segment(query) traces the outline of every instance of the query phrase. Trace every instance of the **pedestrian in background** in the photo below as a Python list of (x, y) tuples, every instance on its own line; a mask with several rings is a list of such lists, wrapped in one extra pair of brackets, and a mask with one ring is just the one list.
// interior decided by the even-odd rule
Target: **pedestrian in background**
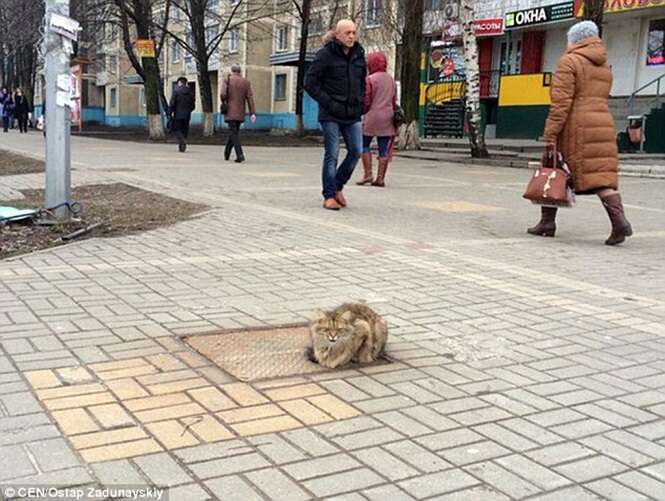
[[(324, 47), (319, 50), (309, 68), (305, 80), (305, 90), (319, 103), (319, 121), (323, 130), (325, 148), (322, 173), (324, 208), (330, 210), (338, 210), (347, 205), (343, 190), (360, 158), (362, 150), (362, 130), (361, 119), (363, 112), (365, 88), (365, 80), (367, 72), (364, 48), (356, 41), (357, 31), (355, 23), (350, 20), (340, 20), (337, 25), (335, 32), (330, 34), (325, 41)], [(340, 136), (344, 138), (347, 152), (345, 159), (338, 165)]]
[(30, 111), (30, 105), (26, 97), (23, 93), (22, 89), (19, 87), (15, 89), (14, 104), (14, 117), (17, 119), (20, 133), (28, 133), (28, 118)]
[(2, 118), (3, 132), (7, 134), (12, 118), (12, 114), (13, 102), (11, 94), (8, 92), (7, 88), (3, 88), (0, 92), (0, 114)]
[(235, 162), (240, 163), (244, 162), (245, 158), (240, 138), (240, 129), (245, 119), (246, 109), (249, 108), (250, 118), (252, 123), (256, 123), (256, 111), (251, 84), (246, 78), (242, 77), (240, 65), (234, 64), (231, 68), (231, 73), (224, 83), (220, 97), (222, 102), (226, 103), (226, 110), (224, 114), (225, 122), (229, 124), (230, 134), (225, 148), (224, 157), (228, 162), (233, 148), (236, 156)]
[(187, 147), (187, 141), (191, 117), (191, 114), (195, 107), (195, 103), (193, 94), (188, 84), (188, 80), (184, 76), (177, 79), (177, 86), (174, 90), (169, 105), (169, 110), (172, 115), (172, 130), (175, 134), (179, 144), (179, 152), (185, 152)]
[[(551, 103), (543, 137), (550, 150), (556, 146), (563, 155), (572, 172), (575, 193), (579, 195), (594, 194), (598, 196), (607, 212), (612, 226), (611, 234), (605, 243), (610, 246), (619, 244), (632, 234), (632, 228), (625, 216), (621, 196), (618, 190), (618, 151), (615, 137), (616, 131), (612, 115), (609, 110), (608, 100), (612, 82), (612, 75), (607, 58), (607, 54), (599, 35), (597, 26), (591, 21), (582, 21), (568, 30), (568, 47), (558, 63), (551, 87)], [(530, 234), (553, 237), (556, 230), (555, 220), (558, 209), (550, 207), (541, 207), (541, 221), (534, 227), (527, 229)]]
[[(367, 62), (369, 73), (366, 82), (364, 103), (363, 130), (363, 151), (362, 158), (364, 174), (358, 185), (372, 184), (372, 186), (385, 187), (385, 177), (392, 154), (392, 149), (396, 133), (394, 125), (394, 117), (397, 104), (396, 97), (396, 84), (394, 78), (387, 73), (387, 58), (383, 52), (373, 52), (368, 55)], [(377, 139), (379, 152), (377, 177), (373, 181), (371, 144), (375, 136)]]

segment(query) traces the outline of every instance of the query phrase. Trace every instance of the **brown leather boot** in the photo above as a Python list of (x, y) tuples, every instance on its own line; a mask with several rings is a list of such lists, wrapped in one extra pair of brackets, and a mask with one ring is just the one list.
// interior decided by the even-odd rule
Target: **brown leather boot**
[(372, 186), (385, 187), (385, 177), (388, 167), (389, 163), (388, 159), (381, 159), (380, 157), (378, 165), (378, 171), (376, 179), (372, 182)]
[(364, 185), (372, 183), (373, 179), (372, 168), (372, 153), (363, 153), (361, 157), (363, 166), (364, 173), (363, 177), (360, 181), (355, 184), (359, 185)]
[(536, 226), (527, 229), (527, 233), (535, 235), (549, 237), (555, 237), (556, 225), (555, 220), (558, 208), (542, 206), (541, 209), (541, 219)]
[(612, 230), (610, 236), (605, 242), (606, 245), (615, 246), (625, 241), (625, 239), (633, 234), (632, 226), (627, 219), (626, 219), (620, 193), (615, 193), (600, 199), (602, 202), (606, 210), (612, 225)]

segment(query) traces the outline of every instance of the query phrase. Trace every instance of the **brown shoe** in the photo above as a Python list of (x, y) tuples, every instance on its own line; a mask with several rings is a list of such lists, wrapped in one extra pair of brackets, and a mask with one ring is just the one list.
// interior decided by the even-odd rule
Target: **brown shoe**
[(340, 210), (340, 206), (336, 200), (335, 198), (329, 198), (325, 200), (323, 204), (323, 208), (329, 210)]
[(362, 159), (364, 174), (362, 179), (355, 184), (359, 185), (364, 185), (372, 183), (373, 179), (372, 170), (372, 153), (362, 153)]
[(341, 190), (336, 192), (335, 200), (336, 200), (338, 204), (342, 207), (346, 207), (347, 206), (347, 202), (344, 196), (342, 191)]

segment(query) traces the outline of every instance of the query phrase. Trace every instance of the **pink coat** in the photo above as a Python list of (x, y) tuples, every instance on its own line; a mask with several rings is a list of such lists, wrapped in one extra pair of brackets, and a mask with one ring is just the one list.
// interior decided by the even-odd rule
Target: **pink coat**
[(396, 87), (395, 80), (386, 72), (387, 62), (385, 55), (379, 51), (368, 56), (368, 63), (369, 75), (366, 80), (365, 105), (365, 114), (363, 118), (363, 136), (394, 136), (396, 132), (393, 123), (394, 112), (396, 107)]

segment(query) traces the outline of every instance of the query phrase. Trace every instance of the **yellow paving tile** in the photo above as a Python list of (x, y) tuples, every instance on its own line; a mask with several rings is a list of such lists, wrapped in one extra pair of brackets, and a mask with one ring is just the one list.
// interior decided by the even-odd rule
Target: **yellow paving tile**
[(132, 425), (136, 423), (129, 415), (119, 404), (107, 404), (103, 405), (90, 407), (88, 409), (95, 418), (101, 423), (104, 428), (113, 428)]
[(321, 395), (308, 398), (308, 401), (332, 416), (336, 419), (346, 419), (360, 415), (360, 412), (333, 395)]
[(67, 409), (69, 410), (53, 411), (52, 415), (58, 424), (61, 430), (66, 434), (71, 434), (84, 433), (98, 431), (99, 427), (85, 410), (86, 409)]
[(160, 408), (137, 412), (134, 413), (134, 416), (141, 421), (145, 423), (170, 419), (175, 419), (179, 417), (203, 414), (207, 413), (198, 403), (188, 403), (190, 404), (178, 405), (170, 407)]
[(324, 393), (326, 391), (314, 383), (300, 385), (266, 390), (265, 389), (265, 394), (272, 400), (278, 401), (303, 398)]
[(181, 421), (197, 436), (202, 440), (206, 442), (211, 442), (229, 439), (234, 437), (235, 435), (212, 416), (208, 414), (209, 415), (187, 418), (183, 418)]
[(199, 388), (201, 389), (189, 390), (187, 393), (195, 400), (212, 412), (228, 409), (236, 407), (235, 403), (218, 389), (214, 387)]
[(154, 439), (145, 439), (136, 441), (88, 449), (79, 451), (83, 459), (89, 463), (122, 459), (139, 456), (162, 451), (163, 449)]
[(107, 389), (102, 384), (96, 383), (90, 383), (92, 384), (73, 385), (56, 388), (37, 390), (36, 393), (40, 400), (45, 400), (57, 398), (61, 398), (102, 392)]
[(160, 396), (155, 396), (137, 399), (123, 401), (123, 403), (129, 410), (133, 412), (158, 408), (181, 404), (191, 403), (191, 400), (187, 394), (183, 393), (176, 393)]
[(467, 201), (431, 201), (427, 202), (419, 202), (411, 205), (421, 208), (436, 210), (444, 212), (488, 212), (501, 211), (506, 209), (498, 207), (474, 203)]
[(67, 368), (56, 369), (56, 373), (60, 376), (61, 379), (70, 383), (76, 383), (89, 382), (95, 379), (93, 375), (84, 367), (73, 367)]
[(30, 371), (23, 373), (32, 387), (36, 389), (51, 388), (63, 385), (62, 384), (55, 375), (53, 371), (49, 370), (38, 370), (34, 371)]
[(328, 415), (315, 406), (304, 400), (298, 399), (300, 400), (292, 400), (281, 402), (278, 404), (294, 417), (301, 421), (306, 425), (314, 425), (332, 421), (333, 419)]
[(282, 416), (262, 419), (235, 424), (230, 426), (240, 435), (243, 436), (248, 436), (267, 433), (279, 432), (301, 427), (303, 425), (290, 416), (286, 415)]
[(76, 449), (82, 449), (101, 446), (140, 439), (149, 437), (140, 427), (130, 427), (121, 429), (71, 436), (68, 437)]
[(240, 405), (243, 406), (248, 406), (262, 404), (269, 401), (249, 385), (244, 383), (232, 383), (230, 384), (222, 385), (221, 389)]
[(163, 371), (171, 371), (175, 370), (186, 369), (187, 367), (183, 362), (179, 360), (171, 354), (159, 354), (155, 355), (147, 356), (146, 360), (156, 367)]
[(276, 416), (284, 414), (284, 411), (274, 404), (260, 405), (262, 406), (240, 408), (232, 410), (223, 411), (216, 414), (224, 423), (233, 423), (255, 419)]
[(134, 367), (147, 365), (147, 363), (144, 359), (140, 358), (133, 358), (135, 359), (130, 359), (99, 363), (91, 364), (88, 367), (95, 372), (107, 371), (111, 371)]
[(57, 410), (71, 408), (85, 407), (93, 405), (116, 402), (114, 398), (109, 392), (100, 393), (63, 398), (48, 400), (44, 402), (47, 408), (52, 411)]
[(164, 421), (148, 424), (146, 427), (152, 435), (164, 445), (168, 449), (190, 446), (199, 444), (199, 442), (189, 431), (185, 431), (184, 425), (174, 420), (169, 421)]
[(117, 370), (97, 372), (99, 378), (105, 381), (141, 376), (142, 375), (154, 374), (158, 372), (157, 368), (151, 365), (144, 365), (140, 366), (132, 367)]
[(121, 379), (107, 382), (107, 386), (114, 394), (120, 400), (132, 399), (149, 396), (148, 392), (133, 379)]
[(154, 395), (159, 395), (182, 392), (187, 390), (211, 385), (210, 383), (203, 378), (198, 377), (191, 379), (165, 383), (161, 383), (148, 386), (148, 391)]

